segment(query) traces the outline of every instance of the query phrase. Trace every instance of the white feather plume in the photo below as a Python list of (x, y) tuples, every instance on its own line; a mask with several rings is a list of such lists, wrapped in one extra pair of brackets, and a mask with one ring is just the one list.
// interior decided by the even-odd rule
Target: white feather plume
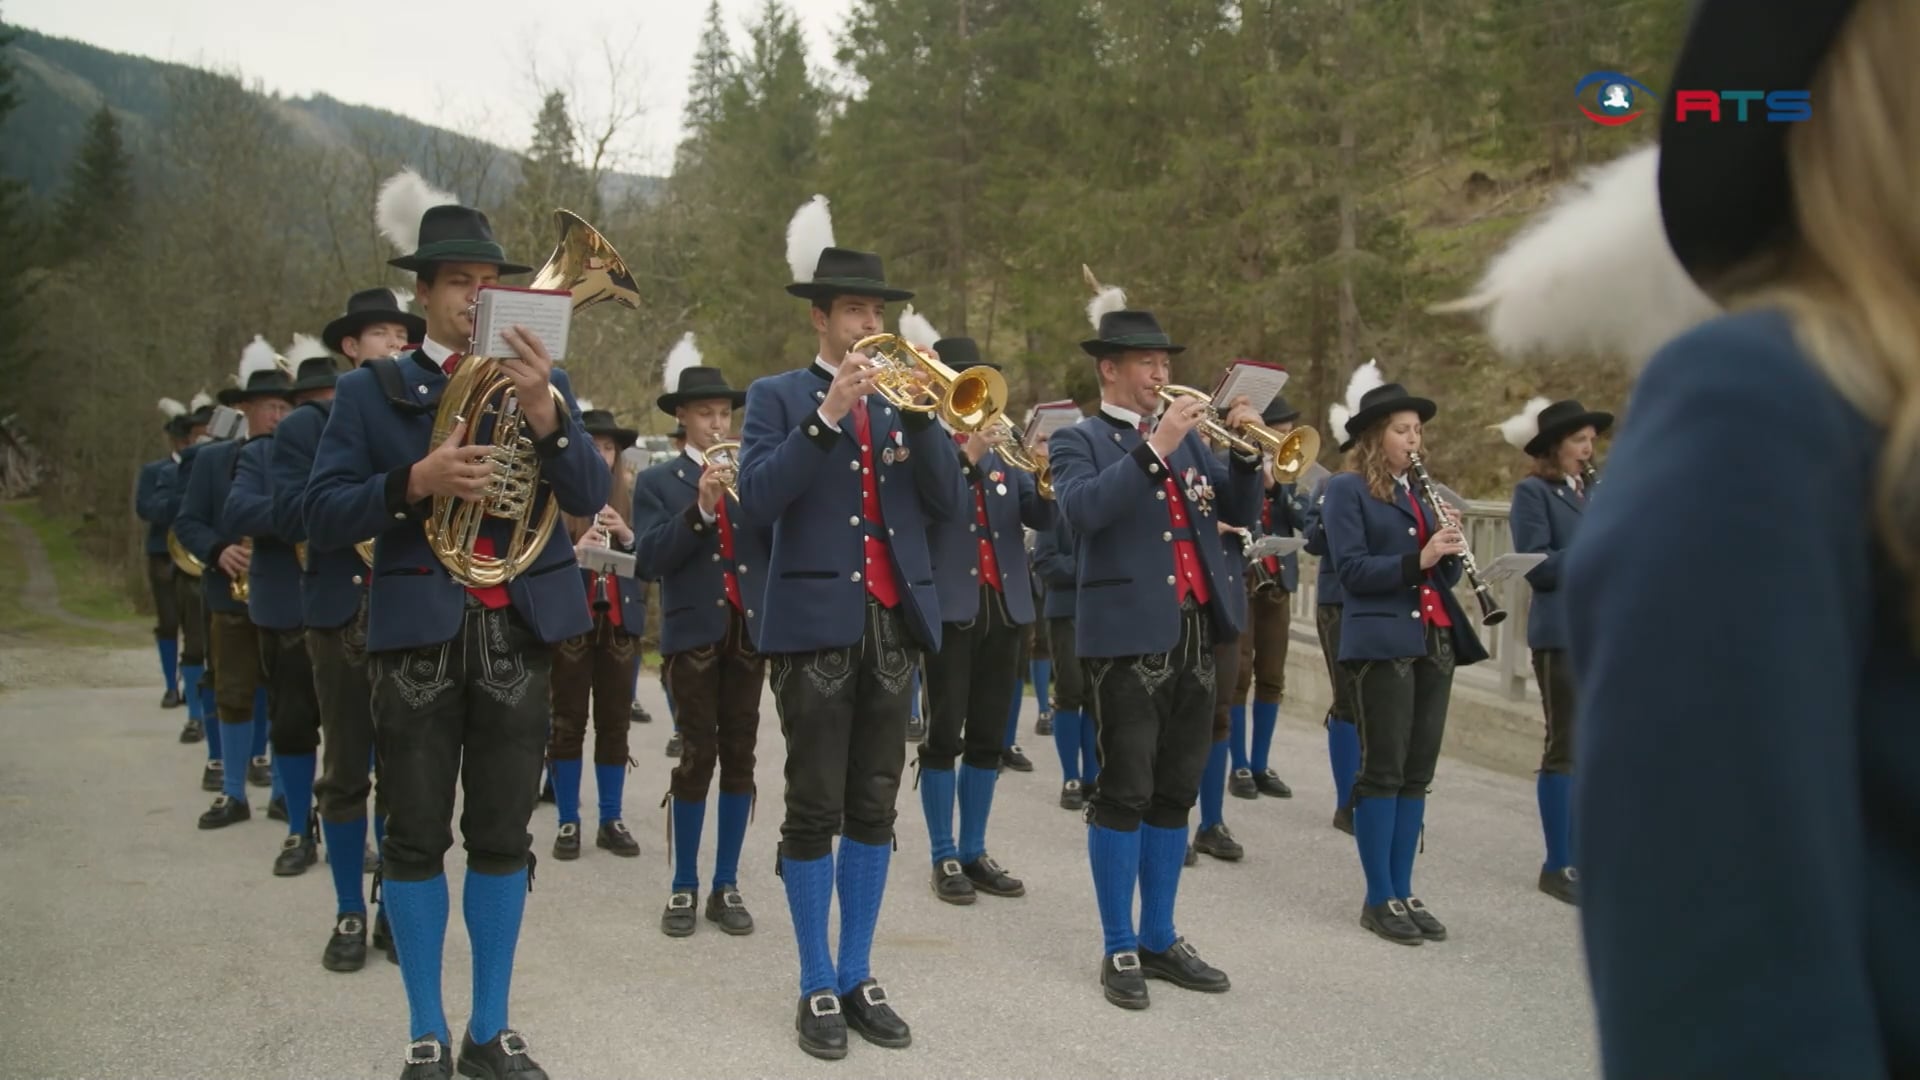
[(188, 412), (187, 407), (175, 399), (163, 397), (158, 402), (159, 411), (170, 420), (178, 417)]
[(1345, 395), (1344, 401), (1350, 414), (1359, 412), (1364, 395), (1385, 384), (1384, 376), (1376, 360), (1370, 360), (1355, 370), (1351, 377)]
[(243, 349), (236, 375), (236, 385), (244, 389), (256, 373), (271, 371), (282, 367), (281, 359), (263, 336), (256, 334), (252, 342)]
[(1552, 403), (1547, 397), (1534, 397), (1528, 401), (1520, 412), (1495, 426), (1510, 445), (1523, 450), (1539, 433), (1539, 414)]
[(1566, 189), (1492, 261), (1471, 297), (1430, 308), (1435, 313), (1478, 312), (1495, 349), (1513, 360), (1538, 352), (1614, 355), (1637, 367), (1668, 340), (1718, 314), (1719, 307), (1698, 289), (1672, 253), (1664, 232), (1657, 188), (1658, 148), (1650, 145), (1588, 171)]
[(286, 354), (287, 361), (296, 367), (305, 360), (331, 357), (331, 353), (319, 339), (303, 333), (295, 333)]
[(596, 407), (589, 399), (583, 398), (576, 398), (576, 404), (579, 410), (583, 414), (587, 412), (594, 411)]
[(1336, 445), (1344, 444), (1348, 439), (1348, 424), (1352, 413), (1346, 406), (1337, 403), (1329, 406), (1329, 431), (1333, 436)]
[(942, 336), (926, 317), (917, 312), (910, 304), (903, 309), (899, 319), (899, 328), (900, 336), (911, 344), (929, 350)]
[(211, 408), (215, 403), (215, 397), (203, 388), (191, 400), (189, 407), (191, 411), (197, 412), (204, 408)]
[(423, 214), (432, 207), (459, 203), (457, 196), (431, 186), (411, 168), (405, 168), (382, 184), (377, 198), (375, 220), (380, 231), (401, 255), (411, 254), (418, 249), (419, 231)]
[(682, 376), (687, 369), (702, 365), (702, 356), (695, 342), (695, 333), (688, 330), (670, 351), (666, 358), (663, 377), (663, 388), (666, 393), (678, 393)]
[(824, 195), (816, 194), (796, 211), (789, 223), (786, 240), (787, 260), (795, 282), (810, 281), (816, 271), (821, 253), (835, 244), (829, 203)]

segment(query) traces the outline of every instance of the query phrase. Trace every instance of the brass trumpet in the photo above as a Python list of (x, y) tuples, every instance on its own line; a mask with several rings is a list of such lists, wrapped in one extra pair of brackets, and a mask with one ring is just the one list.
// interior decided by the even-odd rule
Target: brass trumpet
[(980, 366), (957, 373), (930, 353), (921, 350), (894, 334), (880, 333), (859, 340), (849, 353), (868, 353), (882, 365), (874, 380), (874, 389), (896, 407), (906, 411), (935, 414), (957, 433), (971, 433), (987, 427), (1004, 409), (1009, 393), (1003, 376), (993, 368)]
[(1208, 401), (1209, 406), (1199, 426), (1206, 437), (1241, 454), (1271, 456), (1273, 480), (1276, 484), (1296, 482), (1319, 456), (1321, 439), (1313, 428), (1301, 426), (1283, 435), (1259, 423), (1249, 423), (1236, 430), (1228, 428), (1211, 404), (1211, 395), (1191, 387), (1172, 385), (1159, 388), (1156, 392), (1168, 404), (1175, 404), (1183, 398), (1196, 398)]
[(738, 458), (741, 444), (734, 440), (724, 440), (715, 443), (705, 451), (703, 455), (707, 464), (714, 468), (720, 476), (728, 494), (738, 501)]

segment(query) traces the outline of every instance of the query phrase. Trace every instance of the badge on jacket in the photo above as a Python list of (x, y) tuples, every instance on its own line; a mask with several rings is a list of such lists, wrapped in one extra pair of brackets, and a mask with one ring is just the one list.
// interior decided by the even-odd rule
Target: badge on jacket
[(1211, 513), (1214, 496), (1209, 477), (1190, 466), (1184, 474), (1186, 496), (1197, 514), (1206, 515)]

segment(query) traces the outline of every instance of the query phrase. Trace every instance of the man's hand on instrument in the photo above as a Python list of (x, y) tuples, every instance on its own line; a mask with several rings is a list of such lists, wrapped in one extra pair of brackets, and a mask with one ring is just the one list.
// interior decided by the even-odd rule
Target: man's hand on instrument
[(697, 488), (697, 497), (700, 510), (705, 514), (710, 516), (717, 515), (719, 505), (726, 493), (725, 481), (728, 469), (708, 463), (699, 477)]
[(967, 435), (963, 444), (963, 452), (970, 464), (977, 465), (983, 457), (985, 453), (994, 448), (995, 440), (992, 436), (982, 431), (975, 431)]
[(546, 437), (560, 426), (558, 412), (552, 395), (549, 390), (554, 363), (538, 336), (526, 328), (517, 325), (504, 329), (501, 335), (515, 353), (514, 357), (499, 358), (500, 370), (513, 382), (520, 410), (536, 440)]
[(232, 544), (223, 549), (218, 560), (218, 568), (231, 579), (247, 572), (250, 566), (250, 550), (243, 544)]
[(461, 445), (469, 424), (463, 418), (442, 444), (411, 467), (406, 498), (413, 503), (432, 496), (453, 497), (475, 502), (485, 495), (492, 482), (494, 471), (487, 446)]
[(843, 360), (828, 389), (827, 394), (819, 409), (824, 418), (837, 425), (851, 410), (856, 402), (872, 392), (874, 380), (881, 369), (881, 363), (861, 354), (849, 352)]
[(1251, 408), (1249, 399), (1244, 395), (1233, 398), (1230, 402), (1223, 422), (1228, 429), (1237, 431), (1248, 425), (1260, 423), (1260, 416)]
[(1203, 398), (1182, 396), (1166, 406), (1157, 425), (1147, 441), (1163, 460), (1167, 458), (1177, 449), (1188, 434), (1195, 429), (1205, 416), (1210, 404)]

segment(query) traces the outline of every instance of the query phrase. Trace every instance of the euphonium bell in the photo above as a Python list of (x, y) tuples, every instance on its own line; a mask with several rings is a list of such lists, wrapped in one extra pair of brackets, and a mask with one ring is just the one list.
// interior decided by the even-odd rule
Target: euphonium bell
[(1001, 459), (1011, 467), (1036, 476), (1036, 489), (1042, 498), (1051, 500), (1054, 496), (1049, 462), (1043, 456), (1034, 454), (1025, 444), (1025, 431), (1002, 412), (985, 430), (995, 443), (994, 449)]
[(874, 380), (874, 389), (899, 409), (919, 413), (935, 413), (948, 427), (961, 434), (982, 430), (1003, 412), (1008, 396), (1005, 380), (998, 371), (981, 365), (957, 373), (932, 354), (920, 350), (896, 335), (883, 333), (860, 339), (849, 352), (871, 354), (882, 366)]
[(189, 577), (197, 579), (203, 575), (206, 566), (184, 546), (173, 530), (169, 529), (166, 538), (168, 552), (176, 568)]
[(720, 476), (728, 494), (738, 501), (738, 458), (741, 444), (737, 441), (724, 440), (715, 443), (705, 451), (703, 456), (708, 464), (713, 467)]

